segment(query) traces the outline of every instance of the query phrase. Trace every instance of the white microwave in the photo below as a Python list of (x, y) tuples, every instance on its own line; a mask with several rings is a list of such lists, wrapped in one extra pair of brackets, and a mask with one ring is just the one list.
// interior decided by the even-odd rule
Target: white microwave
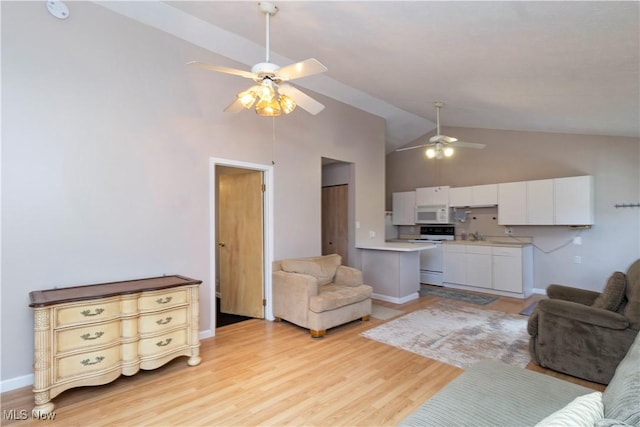
[(446, 205), (425, 205), (421, 206), (416, 206), (415, 223), (418, 224), (448, 224), (450, 221), (449, 207)]

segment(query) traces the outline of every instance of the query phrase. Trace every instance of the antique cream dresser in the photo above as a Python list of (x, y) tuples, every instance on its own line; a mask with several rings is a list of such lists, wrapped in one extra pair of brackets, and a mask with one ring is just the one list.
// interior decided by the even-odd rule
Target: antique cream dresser
[(50, 400), (63, 391), (73, 387), (101, 385), (112, 381), (121, 375), (133, 375), (141, 369), (148, 370), (156, 368), (179, 356), (189, 356), (188, 365), (193, 366), (200, 364), (199, 349), (199, 315), (198, 294), (201, 281), (175, 275), (161, 277), (31, 292), (30, 297), (34, 315), (35, 354), (34, 359), (34, 414), (45, 414), (51, 412), (55, 406)]

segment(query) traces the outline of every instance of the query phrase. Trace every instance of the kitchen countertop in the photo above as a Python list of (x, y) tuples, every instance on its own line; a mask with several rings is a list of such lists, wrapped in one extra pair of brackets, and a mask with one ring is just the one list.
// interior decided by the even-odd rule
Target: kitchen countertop
[(364, 244), (360, 244), (356, 245), (356, 249), (378, 250), (385, 251), (412, 252), (432, 249), (436, 247), (434, 244), (426, 243), (412, 243), (397, 241), (387, 241), (387, 242), (368, 245)]
[(466, 245), (489, 246), (506, 247), (521, 248), (532, 244), (527, 242), (523, 242), (500, 240), (482, 240), (478, 241), (464, 240), (455, 240), (453, 241), (448, 241), (444, 242), (445, 244), (458, 245)]

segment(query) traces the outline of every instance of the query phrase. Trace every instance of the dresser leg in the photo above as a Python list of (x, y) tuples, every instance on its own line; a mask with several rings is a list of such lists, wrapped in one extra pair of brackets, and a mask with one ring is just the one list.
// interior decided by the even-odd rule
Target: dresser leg
[(52, 412), (55, 406), (52, 402), (48, 402), (43, 404), (37, 405), (33, 408), (32, 413), (32, 417), (35, 419), (44, 419), (43, 416)]
[(191, 356), (188, 360), (188, 365), (191, 366), (196, 366), (201, 363), (201, 358), (198, 356)]

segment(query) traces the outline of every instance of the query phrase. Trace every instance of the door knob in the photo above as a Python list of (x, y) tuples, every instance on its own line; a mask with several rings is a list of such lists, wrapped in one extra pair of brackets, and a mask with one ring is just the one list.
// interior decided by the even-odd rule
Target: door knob
[(225, 243), (224, 242), (220, 242), (218, 243), (219, 247), (225, 247)]

